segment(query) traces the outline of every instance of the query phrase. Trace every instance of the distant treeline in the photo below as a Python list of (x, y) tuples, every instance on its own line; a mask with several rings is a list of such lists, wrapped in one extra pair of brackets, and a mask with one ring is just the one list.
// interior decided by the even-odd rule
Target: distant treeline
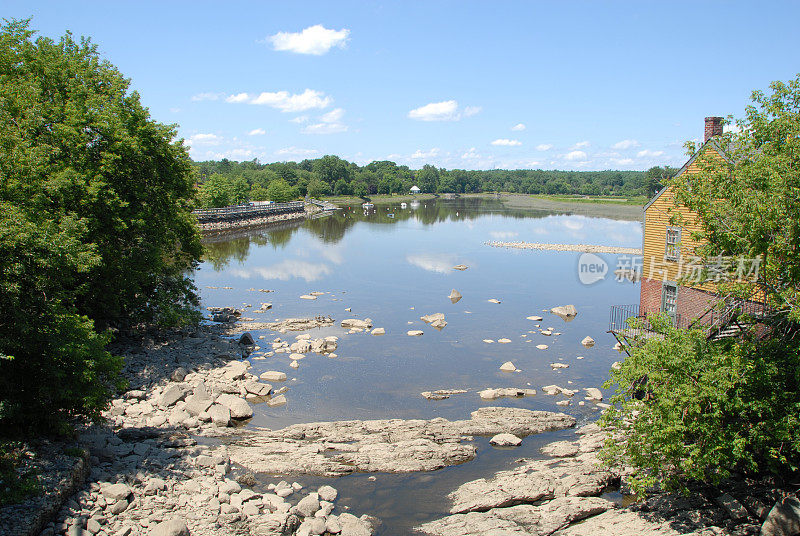
[(407, 193), (414, 184), (426, 193), (471, 193), (499, 191), (517, 193), (563, 195), (582, 195), (649, 196), (658, 190), (661, 181), (676, 173), (672, 167), (654, 167), (647, 171), (610, 171), (506, 170), (448, 170), (427, 164), (417, 171), (390, 161), (378, 161), (362, 166), (328, 154), (320, 159), (262, 164), (257, 160), (238, 162), (228, 160), (197, 162), (193, 163), (198, 175), (199, 188), (198, 197), (200, 204), (207, 207), (241, 203), (250, 200), (266, 200), (283, 201), (307, 195), (314, 197), (352, 195), (363, 197), (375, 194)]

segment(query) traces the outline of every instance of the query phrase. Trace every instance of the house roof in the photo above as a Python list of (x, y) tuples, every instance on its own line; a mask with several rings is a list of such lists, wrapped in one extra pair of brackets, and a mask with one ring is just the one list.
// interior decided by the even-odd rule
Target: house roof
[[(720, 156), (730, 163), (733, 163), (732, 159), (728, 156), (716, 137), (712, 137), (703, 144), (695, 153), (678, 171), (675, 175), (675, 178), (683, 174), (695, 161), (703, 152), (706, 147), (710, 147), (716, 151)], [(645, 205), (643, 211), (646, 212), (651, 205), (669, 188), (669, 186), (665, 186)]]

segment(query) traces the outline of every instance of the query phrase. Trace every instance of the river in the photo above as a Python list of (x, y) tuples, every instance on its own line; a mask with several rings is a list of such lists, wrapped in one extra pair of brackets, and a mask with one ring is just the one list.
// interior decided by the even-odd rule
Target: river
[[(438, 199), (401, 206), (397, 204), (379, 205), (368, 211), (353, 206), (326, 217), (230, 237), (217, 237), (206, 241), (207, 255), (195, 278), (205, 306), (245, 306), (245, 315), (263, 321), (328, 314), (337, 321), (334, 327), (315, 330), (312, 336), (339, 336), (336, 359), (310, 353), (294, 371), (286, 354), (252, 361), (254, 374), (273, 369), (288, 373), (287, 406), (256, 405), (250, 426), (278, 428), (297, 422), (385, 418), (469, 418), (469, 413), (482, 406), (511, 406), (537, 410), (562, 411), (577, 417), (579, 425), (596, 419), (600, 409), (577, 394), (566, 408), (555, 404), (562, 398), (545, 395), (540, 388), (551, 383), (574, 389), (601, 387), (613, 362), (621, 359), (607, 330), (609, 306), (639, 302), (639, 285), (615, 280), (613, 272), (620, 261), (620, 255), (598, 255), (608, 266), (606, 278), (587, 286), (578, 274), (579, 252), (495, 249), (484, 244), (493, 240), (553, 243), (580, 243), (640, 248), (642, 235), (640, 220), (623, 217), (595, 217), (582, 205), (580, 214), (513, 208), (493, 199)], [(448, 509), (445, 494), (467, 480), (489, 476), (521, 457), (537, 457), (542, 444), (571, 436), (571, 430), (528, 437), (515, 449), (492, 448), (486, 438), (476, 438), (477, 459), (462, 465), (433, 472), (404, 475), (352, 475), (334, 480), (294, 476), (285, 479), (313, 486), (325, 481), (340, 490), (339, 505), (349, 505), (353, 513), (375, 515), (384, 522), (379, 534), (407, 534), (414, 525), (441, 516)], [(536, 388), (536, 396), (483, 401), (476, 392), (489, 387)], [(386, 335), (349, 334), (337, 324), (345, 318), (371, 318), (375, 327), (384, 327)], [(546, 311), (557, 305), (574, 304), (579, 313), (570, 323)], [(438, 389), (469, 389), (439, 402), (423, 398), (419, 393)], [(444, 312), (448, 325), (440, 332), (420, 320), (421, 315)], [(266, 351), (275, 333), (257, 330), (253, 335)], [(511, 360), (519, 372), (501, 373), (499, 366)], [(250, 314), (266, 301), (274, 305), (265, 314)], [(588, 335), (597, 341), (593, 348), (584, 348), (579, 342)], [(464, 296), (455, 304), (447, 297), (453, 288)], [(299, 299), (310, 292), (325, 292), (314, 301)], [(536, 325), (555, 330), (552, 336), (542, 335)], [(421, 337), (408, 337), (407, 330), (424, 330)], [(278, 336), (292, 343), (296, 332)], [(552, 369), (551, 362), (570, 365), (563, 369)], [(452, 268), (460, 263), (469, 267), (463, 272)], [(533, 315), (544, 317), (540, 323), (526, 318)]]

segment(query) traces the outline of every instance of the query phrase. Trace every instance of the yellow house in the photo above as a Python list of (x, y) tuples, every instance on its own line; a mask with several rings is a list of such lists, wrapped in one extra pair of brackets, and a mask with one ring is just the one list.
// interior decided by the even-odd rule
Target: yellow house
[[(696, 248), (700, 245), (691, 235), (700, 229), (693, 214), (687, 207), (676, 204), (672, 189), (668, 186), (659, 191), (644, 208), (641, 287), (639, 316), (663, 311), (673, 316), (679, 326), (686, 327), (687, 323), (704, 315), (718, 300), (714, 282), (687, 283), (701, 268), (696, 260)], [(723, 117), (705, 117), (705, 142), (690, 160), (677, 172), (676, 177), (686, 174), (694, 174), (700, 171), (698, 159), (702, 156), (706, 157), (728, 159), (716, 138), (723, 133)], [(680, 214), (681, 226), (671, 224), (671, 216)]]

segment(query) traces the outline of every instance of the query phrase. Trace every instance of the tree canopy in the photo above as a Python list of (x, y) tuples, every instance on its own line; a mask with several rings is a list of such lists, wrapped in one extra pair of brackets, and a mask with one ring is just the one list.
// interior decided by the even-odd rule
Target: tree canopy
[(190, 277), (202, 251), (196, 226), (191, 214), (194, 186), (192, 166), (185, 147), (176, 138), (175, 127), (153, 121), (128, 82), (113, 65), (100, 58), (95, 45), (86, 39), (75, 41), (69, 33), (58, 41), (35, 37), (27, 21), (9, 21), (0, 28), (0, 324), (0, 423), (20, 426), (71, 415), (96, 416), (114, 385), (120, 362), (105, 351), (109, 328), (124, 329), (141, 322), (171, 324), (197, 319), (197, 298)]

